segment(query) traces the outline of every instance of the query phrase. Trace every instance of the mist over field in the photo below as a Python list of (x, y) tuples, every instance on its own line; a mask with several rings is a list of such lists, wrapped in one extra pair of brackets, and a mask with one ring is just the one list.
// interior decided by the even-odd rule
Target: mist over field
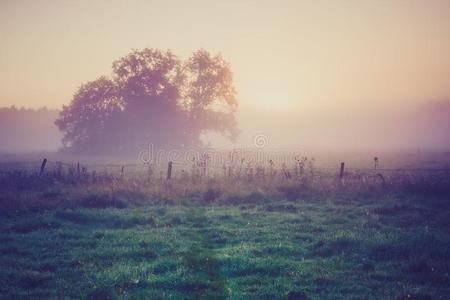
[(36, 110), (32, 109), (21, 109), (9, 107), (10, 108), (0, 108), (0, 151), (5, 153), (24, 152), (57, 151), (61, 146), (61, 135), (54, 123), (58, 115), (58, 110), (49, 110), (45, 108)]
[(309, 112), (305, 111), (281, 111), (266, 109), (247, 110), (243, 108), (239, 116), (239, 121), (242, 131), (239, 142), (251, 148), (253, 139), (258, 134), (265, 134), (270, 140), (267, 147), (282, 148), (343, 150), (417, 150), (417, 148), (432, 149), (448, 149), (450, 145), (448, 134), (450, 127), (450, 101), (437, 101), (393, 110), (382, 108), (364, 109), (347, 111), (331, 110)]
[(350, 299), (427, 300), (450, 299), (450, 0), (373, 1), (365, 0), (328, 1), (264, 0), (121, 1), (117, 0), (61, 1), (2, 0), (0, 10), (0, 299), (243, 299), (328, 300)]
[[(235, 142), (228, 142), (216, 134), (207, 134), (203, 136), (203, 141), (210, 146), (219, 150), (229, 150), (237, 148), (255, 148), (255, 136), (264, 135), (267, 139), (266, 150), (284, 150), (312, 152), (320, 150), (327, 151), (374, 151), (389, 152), (427, 150), (445, 151), (450, 149), (450, 101), (440, 100), (395, 110), (379, 109), (344, 112), (327, 111), (303, 112), (296, 112), (285, 110), (254, 109), (246, 107), (240, 108), (237, 117), (240, 133)], [(26, 153), (47, 151), (54, 152), (60, 150), (62, 146), (61, 141), (62, 136), (54, 123), (59, 112), (58, 110), (39, 109), (41, 110), (2, 108), (0, 112), (0, 151), (4, 153)], [(128, 155), (138, 157), (138, 148), (135, 152)], [(143, 148), (152, 141), (142, 141)]]

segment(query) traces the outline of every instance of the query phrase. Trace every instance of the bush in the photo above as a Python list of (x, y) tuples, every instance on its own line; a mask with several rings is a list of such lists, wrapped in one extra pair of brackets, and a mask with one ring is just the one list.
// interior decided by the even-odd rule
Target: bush
[(207, 203), (210, 203), (214, 201), (221, 195), (221, 191), (217, 189), (209, 187), (211, 188), (206, 189), (208, 190), (203, 194), (203, 201)]

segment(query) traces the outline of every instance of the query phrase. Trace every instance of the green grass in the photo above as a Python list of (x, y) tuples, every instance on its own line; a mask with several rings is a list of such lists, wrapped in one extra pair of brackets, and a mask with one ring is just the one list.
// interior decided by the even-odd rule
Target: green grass
[[(411, 194), (407, 196), (390, 196), (350, 199), (343, 197), (318, 197), (314, 199), (289, 201), (281, 200), (242, 201), (233, 205), (216, 202), (205, 204), (164, 205), (160, 204), (126, 207), (115, 202), (108, 208), (82, 208), (49, 210), (3, 217), (0, 226), (0, 298), (45, 299), (448, 299), (450, 292), (450, 199), (433, 198)], [(94, 197), (84, 201), (89, 205)]]

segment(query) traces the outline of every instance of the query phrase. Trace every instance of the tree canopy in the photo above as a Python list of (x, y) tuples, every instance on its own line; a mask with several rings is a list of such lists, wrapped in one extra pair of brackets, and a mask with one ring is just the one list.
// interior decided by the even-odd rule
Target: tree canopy
[(55, 123), (64, 135), (63, 144), (65, 149), (80, 153), (128, 153), (150, 143), (157, 148), (201, 146), (200, 135), (208, 131), (215, 131), (232, 140), (238, 135), (235, 113), (237, 106), (236, 93), (233, 83), (233, 75), (229, 65), (220, 55), (212, 55), (207, 51), (202, 49), (195, 52), (184, 62), (171, 52), (148, 48), (141, 50), (136, 50), (113, 62), (111, 78), (101, 77), (93, 81), (82, 84), (74, 95), (69, 105), (64, 107)]

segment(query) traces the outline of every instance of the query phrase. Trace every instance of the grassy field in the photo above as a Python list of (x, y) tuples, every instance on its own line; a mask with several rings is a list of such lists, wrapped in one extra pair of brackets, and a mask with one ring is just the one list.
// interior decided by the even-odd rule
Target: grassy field
[(7, 298), (150, 299), (168, 298), (177, 299), (365, 299), (447, 299), (450, 292), (450, 213), (448, 201), (411, 196), (406, 197), (352, 201), (335, 198), (306, 201), (274, 201), (258, 199), (237, 205), (167, 206), (148, 206), (136, 208), (77, 209), (61, 210), (32, 214), (18, 218), (11, 217), (2, 220), (0, 237), (1, 269), (1, 297)]
[(243, 178), (230, 181), (212, 178), (196, 181), (180, 178), (169, 182), (140, 178), (120, 179), (109, 176), (78, 178), (50, 173), (42, 177), (22, 172), (13, 171), (0, 178), (0, 298), (5, 299), (450, 299), (450, 192), (449, 177), (445, 174), (437, 176), (385, 176), (385, 183), (372, 176), (361, 178), (349, 175), (347, 181), (337, 181), (334, 175), (286, 179)]

